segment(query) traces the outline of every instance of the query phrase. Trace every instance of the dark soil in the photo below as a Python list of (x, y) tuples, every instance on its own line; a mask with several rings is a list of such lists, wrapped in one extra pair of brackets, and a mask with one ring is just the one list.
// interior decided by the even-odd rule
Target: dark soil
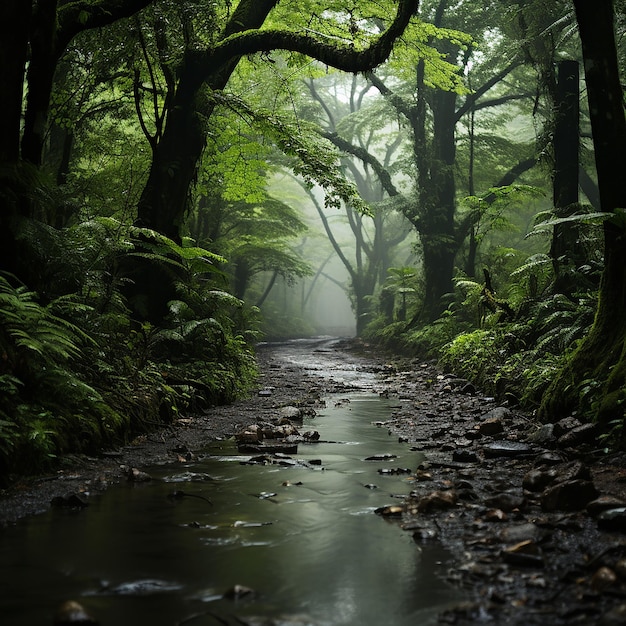
[[(441, 623), (458, 624), (626, 624), (626, 461), (623, 456), (598, 450), (594, 431), (571, 418), (543, 428), (531, 417), (483, 396), (467, 381), (441, 374), (433, 364), (397, 359), (384, 359), (369, 352), (364, 344), (337, 343), (336, 360), (377, 374), (376, 392), (390, 397), (395, 408), (390, 421), (378, 425), (426, 454), (426, 461), (415, 468), (405, 496), (378, 511), (411, 532), (416, 543), (440, 541), (453, 555), (438, 574), (467, 591), (468, 601), (440, 616)], [(262, 349), (258, 352), (262, 374), (257, 392), (249, 399), (177, 421), (168, 429), (137, 439), (131, 445), (94, 457), (74, 456), (64, 459), (63, 468), (51, 476), (20, 478), (0, 498), (0, 527), (46, 510), (54, 498), (92, 493), (133, 476), (133, 468), (141, 470), (155, 464), (186, 462), (212, 440), (229, 437), (251, 423), (266, 421), (278, 406), (311, 404), (320, 394), (344, 391), (344, 387), (329, 378), (275, 359), (272, 350)]]

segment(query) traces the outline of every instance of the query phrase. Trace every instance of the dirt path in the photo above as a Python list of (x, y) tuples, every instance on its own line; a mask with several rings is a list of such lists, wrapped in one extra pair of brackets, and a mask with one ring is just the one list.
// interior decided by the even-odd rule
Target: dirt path
[[(418, 543), (439, 540), (450, 550), (454, 561), (445, 565), (439, 574), (468, 591), (468, 602), (440, 616), (443, 624), (591, 624), (606, 625), (626, 623), (626, 464), (623, 456), (602, 454), (593, 449), (593, 431), (571, 419), (542, 428), (528, 416), (498, 405), (466, 381), (439, 373), (433, 365), (397, 359), (392, 363), (351, 344), (336, 344), (330, 357), (360, 370), (375, 373), (374, 390), (391, 398), (395, 408), (391, 419), (382, 426), (426, 454), (426, 461), (414, 469), (405, 496), (379, 512), (395, 519)], [(227, 407), (216, 407), (205, 415), (180, 420), (172, 427), (97, 458), (75, 457), (67, 459), (67, 467), (51, 476), (19, 481), (0, 501), (0, 525), (13, 524), (23, 517), (46, 511), (52, 500), (72, 494), (81, 497), (128, 478), (131, 472), (154, 464), (183, 462), (199, 452), (208, 441), (229, 436), (248, 424), (266, 420), (278, 407), (293, 404), (305, 405), (324, 393), (342, 391), (342, 384), (314, 369), (294, 365), (280, 358), (275, 351), (260, 349), (259, 360), (263, 373), (256, 396)]]

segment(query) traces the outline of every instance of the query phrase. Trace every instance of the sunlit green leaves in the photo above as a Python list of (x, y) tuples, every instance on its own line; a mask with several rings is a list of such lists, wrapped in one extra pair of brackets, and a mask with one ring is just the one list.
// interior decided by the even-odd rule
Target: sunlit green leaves
[(472, 44), (472, 36), (454, 29), (438, 28), (433, 25), (423, 21), (414, 21), (407, 29), (400, 43), (396, 48), (389, 62), (390, 67), (404, 80), (412, 81), (415, 73), (415, 69), (419, 62), (424, 62), (425, 72), (425, 84), (433, 88), (455, 91), (460, 94), (467, 93), (468, 90), (460, 73), (456, 58), (449, 59), (445, 53), (439, 51), (433, 42), (442, 41), (457, 48), (459, 52)]

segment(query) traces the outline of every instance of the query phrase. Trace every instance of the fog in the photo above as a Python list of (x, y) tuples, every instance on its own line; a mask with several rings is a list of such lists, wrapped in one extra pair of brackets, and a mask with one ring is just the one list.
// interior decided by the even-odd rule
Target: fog
[(309, 312), (310, 318), (317, 331), (317, 334), (347, 337), (353, 337), (356, 333), (356, 325), (354, 313), (346, 293), (333, 283), (327, 282), (320, 290)]
[[(376, 214), (376, 219), (361, 214), (349, 207), (331, 208), (325, 206), (326, 192), (318, 187), (312, 187), (287, 171), (275, 172), (268, 189), (270, 195), (294, 208), (308, 229), (300, 239), (289, 243), (290, 251), (309, 264), (310, 276), (277, 281), (262, 308), (266, 334), (277, 336), (307, 336), (314, 335), (353, 336), (363, 330), (390, 267), (416, 262), (413, 252), (416, 239), (414, 229), (391, 202), (372, 170), (353, 158), (348, 166), (343, 158), (342, 163), (348, 179), (353, 181), (360, 196)], [(308, 117), (322, 99), (337, 121), (354, 113), (350, 107), (357, 106), (363, 114), (375, 99), (364, 80), (357, 90), (362, 90), (361, 97), (354, 101), (355, 85), (352, 78), (333, 75), (315, 81), (321, 89), (311, 92), (313, 109), (302, 110), (303, 117)], [(369, 142), (368, 149), (382, 161), (394, 158), (401, 142), (396, 142), (390, 150), (386, 136), (392, 137), (400, 132), (394, 121), (386, 127), (382, 142)], [(403, 181), (406, 187), (410, 187), (410, 181)], [(270, 277), (264, 276), (266, 286)]]

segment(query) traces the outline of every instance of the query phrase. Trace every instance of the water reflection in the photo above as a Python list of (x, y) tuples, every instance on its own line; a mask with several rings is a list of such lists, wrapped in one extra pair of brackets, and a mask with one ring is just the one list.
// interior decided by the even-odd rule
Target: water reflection
[[(308, 623), (317, 625), (392, 624), (396, 626), (435, 623), (436, 612), (457, 596), (433, 574), (437, 561), (446, 557), (436, 546), (419, 549), (408, 534), (373, 514), (375, 508), (393, 501), (393, 493), (406, 493), (410, 488), (402, 476), (379, 475), (380, 467), (415, 467), (420, 458), (371, 422), (387, 419), (390, 409), (387, 401), (371, 394), (352, 394), (338, 406), (332, 406), (312, 420), (312, 426), (337, 443), (301, 445), (298, 459), (322, 461), (320, 466), (246, 465), (229, 442), (213, 444), (202, 461), (189, 466), (152, 468), (151, 473), (162, 480), (143, 485), (122, 485), (93, 500), (92, 505), (82, 512), (52, 511), (0, 534), (2, 561), (0, 578), (2, 622), (13, 625), (51, 624), (54, 607), (67, 598), (79, 599), (105, 626), (237, 623)], [(257, 593), (234, 600), (221, 597), (235, 585), (249, 586)], [(210, 498), (212, 505), (196, 497), (167, 499), (174, 489)], [(365, 461), (369, 455), (391, 453), (398, 457), (384, 461)], [(276, 621), (253, 621), (254, 616)]]

